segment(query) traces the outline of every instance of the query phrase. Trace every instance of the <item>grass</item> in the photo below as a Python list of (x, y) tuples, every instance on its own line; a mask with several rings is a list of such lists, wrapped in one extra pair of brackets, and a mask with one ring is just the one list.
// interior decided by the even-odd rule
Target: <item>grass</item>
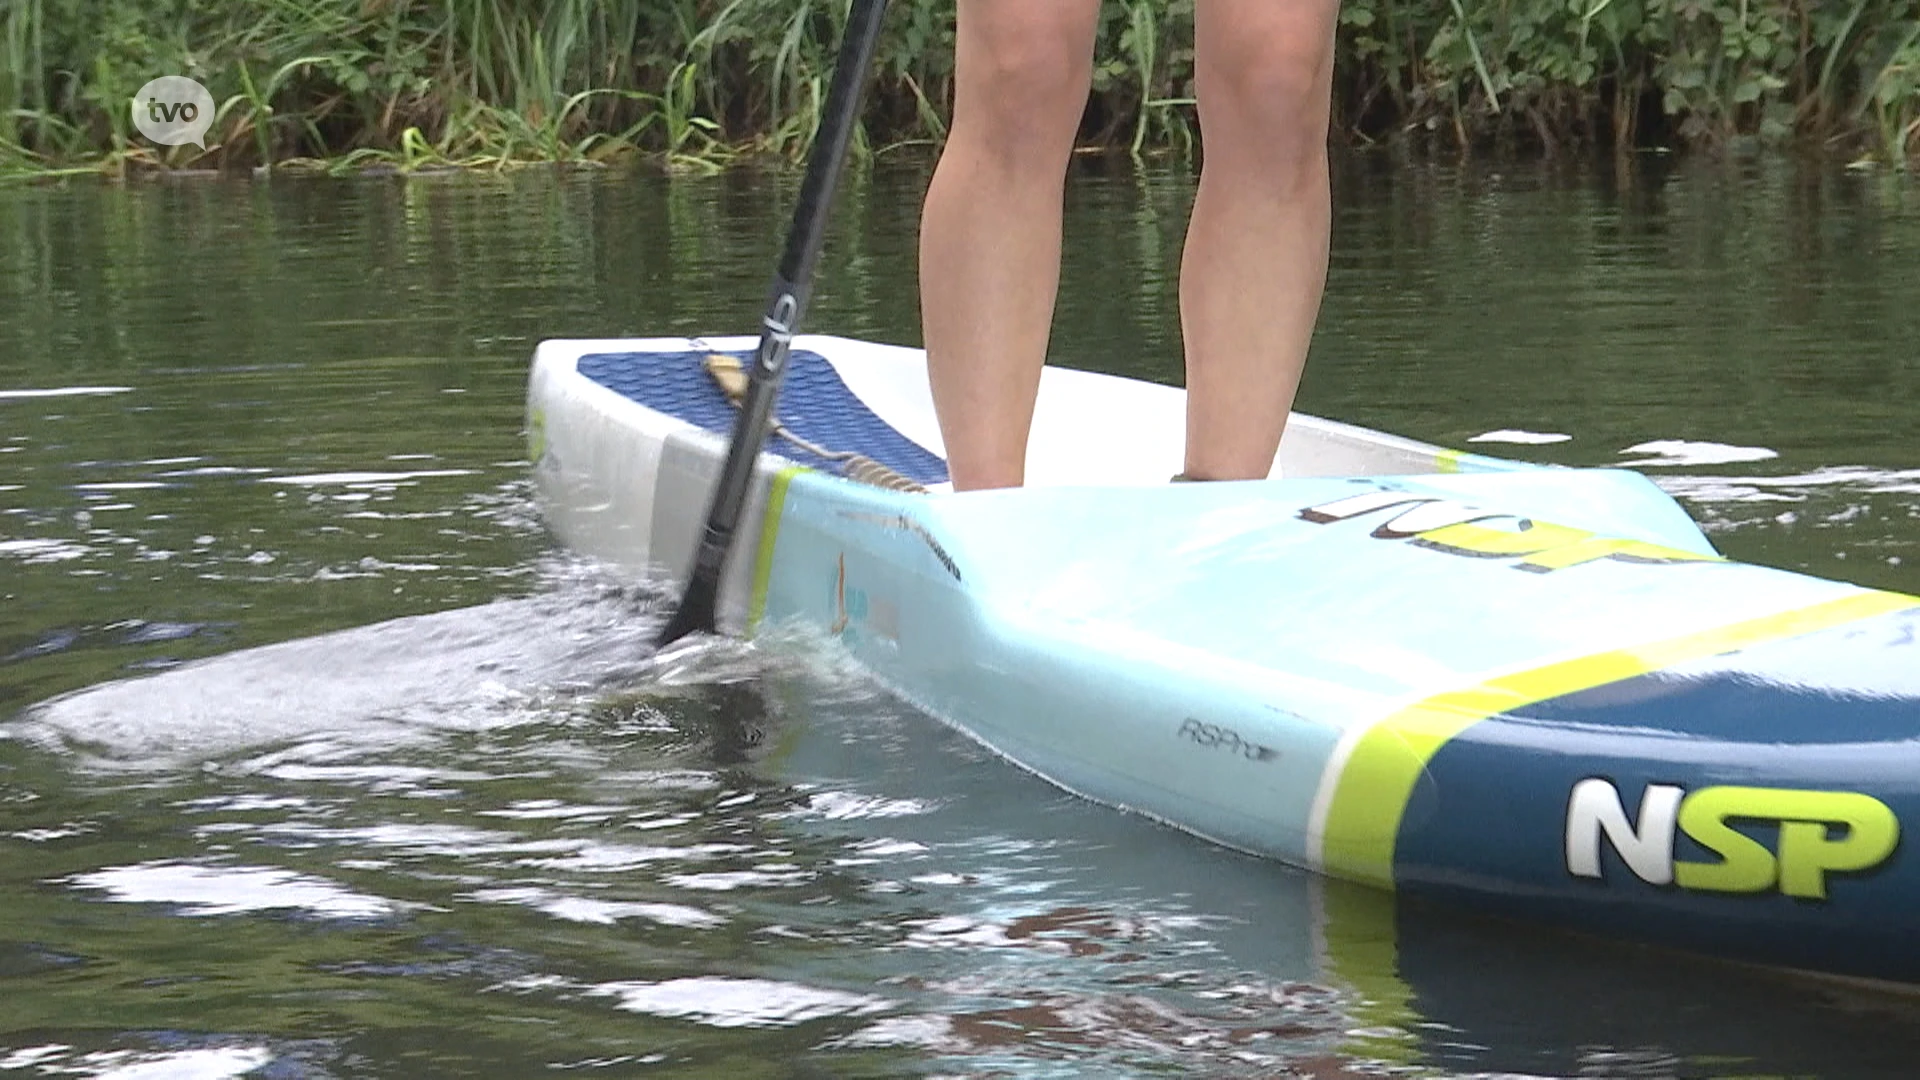
[[(673, 170), (713, 170), (747, 154), (799, 157), (810, 146), (847, 0), (9, 0), (0, 10), (0, 175), (40, 176), (153, 169), (413, 169), (648, 161)], [(1513, 139), (1552, 148), (1585, 144), (1627, 150), (1750, 139), (1821, 146), (1854, 159), (1905, 168), (1920, 151), (1920, 0), (1399, 0), (1344, 0), (1335, 81), (1337, 127), (1348, 139), (1478, 147)], [(1191, 0), (1116, 0), (1103, 6), (1085, 143), (1134, 154), (1189, 156), (1196, 151)], [(898, 0), (892, 8), (857, 146), (867, 154), (941, 142), (952, 88), (953, 0)], [(126, 101), (155, 74), (189, 74), (207, 85), (221, 106), (206, 149), (149, 147), (131, 128)]]

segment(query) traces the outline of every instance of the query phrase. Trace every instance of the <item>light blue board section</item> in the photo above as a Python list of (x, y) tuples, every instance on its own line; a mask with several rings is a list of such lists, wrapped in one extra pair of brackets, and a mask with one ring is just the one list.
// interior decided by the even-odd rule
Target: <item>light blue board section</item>
[(1097, 799), (1143, 811), (1238, 847), (1305, 863), (1312, 802), (1342, 733), (1409, 702), (1504, 671), (1659, 638), (1689, 623), (1719, 623), (1834, 598), (1850, 587), (1722, 561), (1657, 563), (1604, 559), (1543, 574), (1519, 569), (1516, 559), (1465, 556), (1373, 534), (1397, 509), (1318, 523), (1301, 512), (1379, 490), (1559, 523), (1706, 555), (1712, 548), (1672, 501), (1636, 473), (1532, 470), (1453, 476), (986, 492), (932, 497), (897, 495), (803, 473), (791, 483), (773, 557), (767, 615), (832, 626), (870, 669), (905, 697), (1059, 783)]
[[(953, 530), (934, 510), (950, 503), (964, 519), (971, 500), (901, 496), (803, 474), (793, 480), (779, 532), (768, 597), (768, 619), (798, 618), (832, 627), (847, 618), (840, 636), (869, 669), (917, 706), (953, 722), (1023, 765), (1089, 797), (1168, 819), (1204, 836), (1301, 861), (1306, 851), (1305, 827), (1314, 789), (1339, 733), (1281, 709), (1259, 672), (1198, 683), (1189, 678), (1190, 657), (1169, 655), (1154, 638), (1117, 641), (997, 601), (1005, 595), (999, 566), (977, 547), (976, 529)], [(932, 533), (960, 571), (957, 579), (926, 539)], [(1071, 545), (1047, 557), (1055, 562), (1075, 550)], [(978, 523), (995, 530), (989, 514)]]

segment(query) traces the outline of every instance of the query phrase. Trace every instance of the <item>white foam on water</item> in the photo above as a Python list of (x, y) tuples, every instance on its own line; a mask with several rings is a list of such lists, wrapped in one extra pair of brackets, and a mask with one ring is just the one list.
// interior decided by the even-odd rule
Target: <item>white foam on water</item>
[(655, 982), (612, 982), (589, 987), (584, 992), (587, 996), (617, 998), (616, 1007), (625, 1011), (692, 1021), (719, 1028), (785, 1027), (828, 1017), (869, 1015), (889, 1009), (891, 1003), (881, 998), (764, 979), (741, 979), (703, 976)]
[(1635, 468), (1658, 467), (1690, 467), (1760, 461), (1779, 457), (1777, 451), (1760, 447), (1746, 447), (1707, 441), (1671, 440), (1656, 440), (1637, 444), (1620, 451), (1621, 455), (1640, 454), (1651, 455), (1643, 459), (1624, 462), (1626, 466)]
[(58, 1058), (66, 1054), (71, 1049), (67, 1044), (50, 1043), (37, 1046), (19, 1048), (0, 1058), (0, 1070), (12, 1070), (29, 1068), (45, 1061)]
[(649, 846), (614, 844), (585, 840), (565, 841), (567, 854), (557, 857), (526, 858), (517, 861), (520, 866), (577, 873), (601, 873), (624, 874), (652, 864), (700, 861), (748, 852), (751, 848), (729, 843), (711, 843), (682, 846)]
[(639, 919), (663, 925), (687, 929), (713, 929), (726, 925), (729, 920), (724, 916), (687, 905), (657, 902), (608, 901), (569, 895), (535, 887), (514, 887), (479, 890), (467, 895), (470, 899), (482, 902), (523, 905), (564, 921), (602, 925), (611, 925), (627, 919)]
[(150, 1054), (120, 1051), (89, 1054), (78, 1059), (70, 1066), (58, 1068), (58, 1072), (99, 1078), (103, 1080), (225, 1080), (246, 1075), (268, 1064), (275, 1056), (266, 1048), (217, 1048)]
[(327, 918), (346, 919), (378, 918), (396, 913), (404, 905), (384, 898), (357, 893), (326, 880), (283, 869), (253, 866), (213, 866), (162, 861), (99, 870), (70, 877), (67, 882), (76, 888), (103, 891), (111, 902), (176, 905), (183, 915), (209, 917), (272, 910), (299, 910)]
[[(642, 685), (656, 620), (626, 591), (571, 583), (550, 594), (413, 617), (232, 653), (146, 676), (107, 683), (30, 707), (0, 733), (78, 754), (87, 765), (112, 769), (165, 770), (247, 749), (297, 741), (308, 749), (330, 737), (340, 744), (331, 757), (347, 758), (370, 745), (390, 747), (448, 732), (484, 730), (554, 720), (553, 698), (591, 697), (601, 685)], [(373, 774), (356, 761), (353, 776), (326, 773), (339, 760), (316, 760), (306, 751), (252, 768), (283, 768), (294, 778), (351, 783), (403, 783), (416, 778)], [(90, 549), (51, 540), (0, 541), (0, 556), (45, 563), (78, 558)]]
[(21, 539), (17, 540), (0, 540), (0, 557), (18, 557), (30, 564), (41, 564), (66, 561), (82, 558), (91, 553), (92, 549), (86, 545), (51, 539)]
[(1775, 476), (1684, 476), (1662, 477), (1661, 486), (1670, 493), (1705, 502), (1790, 501), (1812, 494), (1833, 495), (1920, 495), (1920, 470), (1890, 470), (1856, 466), (1832, 466), (1807, 472)]
[[(369, 768), (361, 758), (369, 748), (387, 751), (461, 734), (535, 725), (548, 728), (592, 713), (613, 698), (671, 696), (693, 689), (790, 675), (804, 680), (817, 700), (841, 705), (882, 699), (882, 692), (835, 641), (775, 627), (752, 642), (701, 635), (661, 654), (653, 642), (662, 618), (659, 593), (620, 582), (599, 568), (569, 563), (543, 569), (549, 584), (537, 595), (390, 621), (226, 654), (150, 675), (109, 682), (31, 706), (0, 726), (0, 738), (14, 738), (74, 757), (80, 767), (117, 771), (170, 771), (224, 758), (223, 769), (274, 773), (283, 779), (387, 788), (465, 781), (469, 777), (412, 775)], [(52, 540), (0, 540), (0, 555), (35, 563), (77, 559), (93, 549)], [(712, 787), (713, 776), (669, 767), (626, 777), (651, 789)], [(265, 757), (234, 760), (249, 751)]]
[(974, 1048), (967, 1040), (956, 1035), (952, 1018), (941, 1015), (914, 1015), (884, 1018), (858, 1031), (835, 1040), (831, 1045), (852, 1048), (875, 1048), (904, 1047), (949, 1054), (964, 1053)]
[(851, 851), (858, 852), (860, 856), (871, 859), (890, 858), (898, 859), (903, 856), (914, 856), (925, 855), (932, 850), (928, 845), (915, 841), (881, 837), (875, 839), (857, 842), (849, 846)]
[(0, 401), (38, 399), (83, 396), (98, 396), (122, 394), (132, 392), (133, 388), (121, 386), (77, 386), (73, 387), (34, 389), (0, 390)]
[(216, 822), (197, 828), (196, 833), (205, 836), (239, 832), (261, 835), (291, 846), (329, 845), (340, 848), (373, 848), (408, 857), (456, 856), (465, 858), (573, 850), (580, 842), (562, 839), (534, 839), (511, 833), (490, 832), (450, 825), (385, 823), (362, 827), (326, 828), (295, 821), (266, 825)]
[(504, 808), (479, 811), (477, 816), (509, 818), (524, 820), (576, 820), (590, 822), (602, 821), (625, 811), (625, 807), (608, 805), (602, 806), (568, 804), (554, 799), (520, 800)]
[(267, 474), (272, 472), (271, 468), (261, 467), (219, 466), (205, 466), (187, 469), (171, 470), (154, 474), (161, 477), (172, 478), (249, 476)]
[(1496, 443), (1520, 445), (1545, 445), (1571, 441), (1573, 437), (1569, 434), (1535, 432), (1518, 429), (1500, 429), (1473, 436), (1465, 441), (1472, 443)]
[(19, 830), (6, 835), (32, 843), (43, 843), (93, 833), (96, 827), (89, 823), (81, 823), (42, 828)]
[(236, 812), (241, 813), (281, 810), (301, 811), (313, 808), (312, 800), (296, 796), (277, 796), (260, 793), (243, 793), (230, 796), (220, 796), (189, 800), (177, 804), (184, 812), (195, 813)]
[(933, 803), (916, 799), (894, 799), (837, 791), (821, 791), (809, 796), (805, 810), (784, 812), (773, 816), (812, 816), (830, 820), (847, 820), (903, 817), (927, 814), (935, 808)]
[(475, 475), (475, 470), (459, 469), (442, 469), (395, 472), (363, 471), (263, 477), (260, 482), (301, 486), (339, 486), (354, 487), (395, 485), (421, 479), (457, 477)]
[(788, 867), (768, 870), (755, 870), (669, 875), (661, 879), (667, 884), (677, 888), (700, 891), (729, 892), (744, 889), (775, 888), (797, 886), (813, 880), (815, 876), (811, 871)]

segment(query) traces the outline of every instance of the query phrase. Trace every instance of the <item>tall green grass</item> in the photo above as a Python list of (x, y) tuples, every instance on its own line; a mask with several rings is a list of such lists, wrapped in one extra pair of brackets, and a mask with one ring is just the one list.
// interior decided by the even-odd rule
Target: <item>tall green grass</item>
[[(0, 170), (195, 168), (505, 167), (534, 160), (591, 164), (640, 155), (676, 168), (712, 168), (746, 152), (797, 156), (811, 144), (846, 0), (0, 0)], [(1510, 140), (1548, 147), (1808, 142), (1857, 157), (1901, 164), (1920, 154), (1920, 0), (1344, 0), (1336, 75), (1336, 127), (1351, 140), (1426, 142), (1469, 149)], [(1194, 0), (1108, 0), (1103, 9), (1085, 143), (1143, 154), (1192, 152), (1198, 143), (1192, 100)], [(895, 0), (879, 55), (877, 80), (857, 143), (864, 153), (939, 142), (952, 83), (953, 0)], [(132, 131), (126, 102), (141, 84), (158, 74), (188, 74), (208, 85), (220, 107), (207, 150), (152, 147)]]

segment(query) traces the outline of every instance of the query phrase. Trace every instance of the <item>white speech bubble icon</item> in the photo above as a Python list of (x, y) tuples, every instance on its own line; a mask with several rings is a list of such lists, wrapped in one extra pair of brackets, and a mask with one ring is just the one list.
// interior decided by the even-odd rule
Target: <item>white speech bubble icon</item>
[(132, 119), (137, 129), (152, 142), (170, 146), (190, 143), (206, 149), (204, 138), (214, 119), (215, 107), (212, 96), (206, 88), (193, 79), (181, 76), (163, 76), (150, 81), (140, 88), (132, 103)]

